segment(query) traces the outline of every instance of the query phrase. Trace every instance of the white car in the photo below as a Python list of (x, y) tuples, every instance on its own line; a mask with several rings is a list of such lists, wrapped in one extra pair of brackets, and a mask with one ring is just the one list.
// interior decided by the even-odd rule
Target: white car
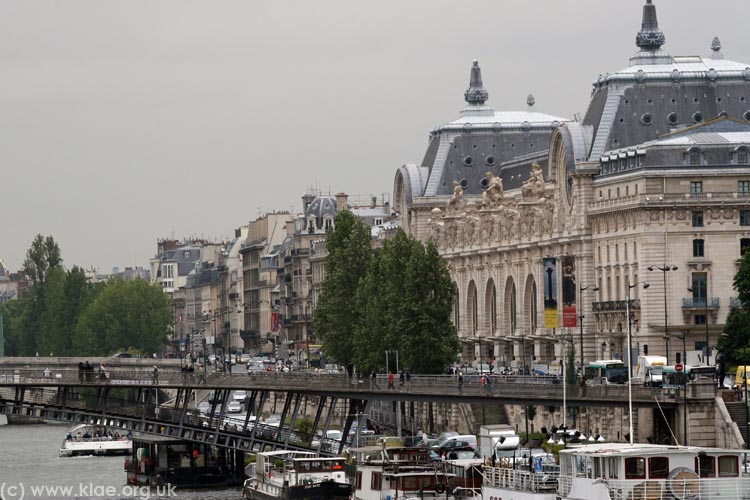
[(247, 395), (246, 391), (242, 390), (236, 390), (238, 391), (234, 391), (232, 396), (234, 401), (238, 401), (240, 402), (244, 401), (247, 396)]
[(232, 401), (228, 403), (226, 410), (229, 413), (241, 413), (242, 411), (242, 406), (239, 401)]

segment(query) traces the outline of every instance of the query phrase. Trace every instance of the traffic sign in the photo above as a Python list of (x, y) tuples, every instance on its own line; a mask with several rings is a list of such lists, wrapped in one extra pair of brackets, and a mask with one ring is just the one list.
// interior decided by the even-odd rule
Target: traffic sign
[(675, 367), (676, 372), (678, 372), (679, 373), (683, 371), (683, 365), (681, 364), (676, 364)]

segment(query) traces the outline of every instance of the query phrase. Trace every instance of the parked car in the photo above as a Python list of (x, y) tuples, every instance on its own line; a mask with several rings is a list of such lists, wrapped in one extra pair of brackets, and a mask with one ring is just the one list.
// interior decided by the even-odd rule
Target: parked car
[(241, 413), (242, 409), (242, 404), (238, 401), (232, 401), (227, 404), (227, 412), (230, 413)]
[(232, 397), (234, 401), (238, 401), (240, 402), (244, 401), (247, 396), (247, 395), (246, 391), (242, 390), (237, 390), (233, 392)]

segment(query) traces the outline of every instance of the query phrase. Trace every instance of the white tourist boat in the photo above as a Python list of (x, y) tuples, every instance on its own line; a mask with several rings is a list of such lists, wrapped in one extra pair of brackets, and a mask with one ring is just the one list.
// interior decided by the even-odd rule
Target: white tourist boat
[(484, 467), (483, 500), (633, 500), (638, 499), (659, 500), (700, 500), (704, 499), (739, 500), (750, 500), (750, 477), (742, 475), (742, 450), (642, 444), (589, 444), (560, 451), (560, 472), (538, 471), (532, 472), (510, 468)]
[(82, 424), (68, 431), (66, 437), (62, 442), (59, 452), (59, 457), (65, 457), (85, 455), (126, 455), (131, 453), (132, 449), (132, 442), (129, 436), (125, 433), (121, 434), (122, 429), (112, 429), (101, 426)]
[(250, 478), (245, 481), (243, 489), (243, 497), (254, 500), (349, 500), (352, 486), (345, 473), (345, 458), (337, 458), (322, 457), (313, 452), (284, 450), (260, 453), (256, 454), (256, 462)]

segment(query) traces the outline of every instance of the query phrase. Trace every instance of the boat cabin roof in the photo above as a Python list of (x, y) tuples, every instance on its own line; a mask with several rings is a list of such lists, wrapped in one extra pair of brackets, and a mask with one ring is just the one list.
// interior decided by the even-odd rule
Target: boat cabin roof
[(669, 454), (681, 454), (698, 455), (699, 453), (733, 455), (743, 454), (743, 450), (735, 450), (715, 448), (708, 448), (688, 446), (671, 446), (651, 444), (605, 443), (598, 443), (596, 444), (587, 444), (579, 447), (573, 446), (571, 448), (559, 451), (561, 454), (570, 455), (605, 456), (611, 457), (618, 456), (661, 456)]

